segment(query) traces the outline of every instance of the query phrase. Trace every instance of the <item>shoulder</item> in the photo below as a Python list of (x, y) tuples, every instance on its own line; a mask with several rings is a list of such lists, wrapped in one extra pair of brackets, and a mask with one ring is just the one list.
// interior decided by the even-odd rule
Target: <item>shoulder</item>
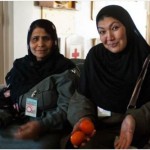
[(102, 58), (102, 54), (104, 50), (104, 47), (102, 43), (99, 44), (94, 46), (89, 50), (89, 51), (87, 55), (85, 60), (85, 64), (87, 64), (87, 62), (90, 63), (100, 58), (101, 56)]
[(87, 55), (87, 56), (90, 55), (94, 54), (101, 51), (104, 47), (102, 43), (101, 43), (99, 44), (98, 44), (92, 47), (89, 51)]
[(60, 61), (65, 62), (67, 64), (72, 65), (73, 68), (75, 66), (73, 62), (72, 63), (71, 59), (68, 58), (61, 54), (59, 56)]
[(79, 78), (77, 74), (76, 69), (69, 69), (63, 72), (58, 74), (54, 74), (50, 76), (45, 79), (46, 83), (50, 82), (51, 84), (56, 86), (57, 87), (64, 87), (65, 85), (65, 88), (70, 87), (77, 87), (77, 83)]
[(27, 56), (26, 56), (19, 58), (15, 59), (13, 64), (16, 65), (18, 65), (19, 63), (19, 65), (25, 62), (26, 59), (27, 61)]
[(51, 75), (42, 80), (41, 82), (46, 81), (50, 81), (55, 83), (58, 82), (73, 80), (78, 76), (77, 69), (75, 68), (71, 69), (69, 69), (64, 71), (64, 72), (56, 74)]
[(51, 84), (52, 85), (60, 85), (60, 84), (62, 85), (69, 82), (74, 82), (74, 81), (76, 78), (76, 72), (75, 72), (71, 69), (72, 70), (67, 70), (63, 72), (58, 74), (54, 74), (47, 77), (40, 81), (36, 86), (38, 85), (38, 87), (40, 87)]
[(58, 79), (74, 79), (77, 75), (78, 77), (80, 73), (79, 72), (78, 68), (74, 67), (75, 68), (69, 69), (59, 74), (51, 75), (54, 77)]

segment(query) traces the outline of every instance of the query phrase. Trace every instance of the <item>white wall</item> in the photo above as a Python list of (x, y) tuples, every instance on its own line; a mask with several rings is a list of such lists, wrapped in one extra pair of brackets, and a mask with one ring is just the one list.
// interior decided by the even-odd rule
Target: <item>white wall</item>
[[(79, 1), (79, 3), (80, 9), (76, 11), (72, 10), (61, 10), (49, 9), (49, 11), (46, 17), (48, 17), (56, 26), (58, 32), (58, 36), (61, 37), (66, 37), (70, 34), (76, 33), (77, 34), (84, 36), (85, 42), (84, 48), (85, 54), (84, 58), (92, 45), (91, 40), (93, 38), (99, 38), (96, 28), (95, 20), (91, 20), (91, 1), (87, 1), (85, 0), (83, 1)], [(14, 59), (17, 58), (21, 57), (27, 54), (27, 47), (26, 43), (27, 39), (27, 34), (29, 26), (32, 21), (36, 19), (41, 18), (41, 12), (40, 7), (34, 6), (34, 2), (32, 1), (14, 1)], [(105, 5), (110, 4), (119, 4), (124, 6), (130, 13), (138, 28), (144, 37), (145, 37), (145, 29), (146, 19), (143, 1), (138, 0), (140, 1), (139, 2), (135, 4), (135, 1), (131, 1), (126, 4), (125, 5), (123, 0), (120, 4), (120, 0), (115, 2), (115, 0), (109, 1), (105, 0), (101, 0), (101, 2), (97, 1), (94, 1), (94, 4), (96, 4), (96, 8), (95, 11), (98, 10)]]
[(22, 57), (27, 54), (27, 35), (28, 29), (30, 25), (33, 20), (41, 18), (41, 12), (40, 7), (34, 6), (34, 2), (32, 1), (14, 1), (13, 5), (14, 9), (14, 59), (21, 57)]
[[(84, 57), (85, 57), (87, 53), (92, 46), (92, 42), (91, 39), (94, 38), (98, 37), (98, 34), (96, 28), (95, 21), (91, 20), (91, 1), (78, 1), (77, 6), (78, 4), (78, 9), (76, 10), (66, 10), (54, 9), (44, 8), (43, 14), (43, 18), (45, 18), (51, 20), (55, 25), (57, 29), (58, 35), (60, 37), (64, 39), (65, 38), (72, 34), (76, 34), (84, 37)], [(63, 47), (61, 47), (61, 53), (63, 53), (65, 48)], [(64, 42), (64, 41), (65, 40), (61, 41)], [(64, 45), (66, 44), (61, 44)]]
[(94, 2), (96, 6), (98, 5), (100, 6), (96, 8), (95, 13), (97, 14), (98, 11), (104, 6), (114, 4), (119, 5), (123, 7), (128, 11), (132, 18), (135, 24), (141, 33), (145, 38), (146, 34), (146, 13), (145, 4), (144, 0), (100, 0), (100, 2), (96, 1)]

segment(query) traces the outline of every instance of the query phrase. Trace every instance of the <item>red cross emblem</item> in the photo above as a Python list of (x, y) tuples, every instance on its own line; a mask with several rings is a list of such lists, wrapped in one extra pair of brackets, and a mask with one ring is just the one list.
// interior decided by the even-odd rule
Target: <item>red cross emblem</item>
[(76, 47), (73, 53), (72, 54), (72, 58), (73, 56), (76, 60), (77, 57), (79, 57), (79, 51), (78, 53), (77, 49)]

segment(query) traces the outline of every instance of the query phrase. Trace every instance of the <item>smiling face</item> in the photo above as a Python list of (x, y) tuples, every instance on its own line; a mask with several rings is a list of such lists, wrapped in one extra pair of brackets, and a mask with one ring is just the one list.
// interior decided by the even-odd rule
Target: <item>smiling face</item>
[(31, 51), (32, 54), (36, 57), (37, 61), (41, 61), (42, 60), (48, 56), (50, 54), (53, 43), (53, 41), (50, 36), (43, 28), (38, 27), (34, 29), (31, 35), (30, 41), (29, 43)]
[(99, 21), (97, 25), (98, 25), (98, 31), (100, 35), (100, 39), (104, 46), (106, 48), (113, 53), (117, 53), (123, 51), (127, 44), (127, 38), (125, 26), (119, 21), (111, 17), (104, 17), (103, 19)]

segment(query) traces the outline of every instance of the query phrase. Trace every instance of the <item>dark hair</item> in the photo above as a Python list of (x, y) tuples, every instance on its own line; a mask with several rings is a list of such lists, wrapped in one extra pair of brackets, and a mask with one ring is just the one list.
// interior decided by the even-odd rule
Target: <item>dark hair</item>
[(33, 30), (38, 27), (43, 28), (50, 36), (54, 42), (53, 46), (52, 47), (53, 51), (56, 50), (54, 51), (59, 51), (58, 44), (58, 39), (55, 25), (50, 21), (45, 19), (39, 19), (34, 21), (33, 21), (30, 26), (28, 31), (27, 40), (28, 52), (31, 56), (32, 55), (29, 44), (30, 42), (30, 40)]
[(101, 9), (98, 13), (96, 17), (96, 25), (98, 28), (98, 22), (103, 19), (103, 18), (107, 16), (108, 17), (112, 17), (118, 20), (124, 25), (126, 29), (127, 37), (128, 41), (132, 41), (134, 38), (135, 33), (137, 36), (141, 36), (141, 35), (135, 25), (130, 15), (123, 7), (116, 5), (109, 5)]

